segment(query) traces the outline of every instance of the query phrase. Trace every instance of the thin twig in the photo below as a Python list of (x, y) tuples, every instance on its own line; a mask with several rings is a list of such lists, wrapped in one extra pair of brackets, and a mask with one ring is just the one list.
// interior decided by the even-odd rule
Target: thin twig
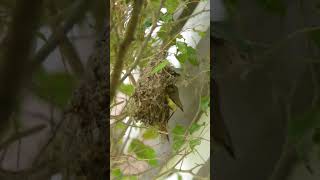
[[(81, 78), (83, 75), (85, 70), (80, 58), (74, 46), (69, 39), (66, 34), (62, 34), (61, 37), (61, 42), (59, 46), (59, 50), (63, 57), (64, 56), (65, 56), (73, 72), (79, 78)], [(53, 16), (54, 15), (58, 13), (58, 11), (54, 0), (52, 0), (48, 3), (50, 3), (49, 8), (49, 14)], [(59, 24), (59, 22), (58, 21), (54, 21), (50, 23), (50, 26), (53, 31)]]
[(134, 40), (134, 37), (139, 18), (143, 3), (143, 0), (134, 0), (133, 8), (132, 12), (131, 17), (128, 24), (125, 37), (120, 46), (115, 63), (113, 68), (113, 72), (111, 76), (110, 91), (110, 102), (112, 102), (114, 97), (116, 93), (116, 90), (119, 84), (119, 81), (120, 77), (123, 67), (125, 57), (130, 46), (132, 41)]
[(17, 133), (12, 136), (6, 140), (1, 144), (0, 145), (0, 151), (7, 147), (9, 145), (17, 140), (21, 139), (39, 132), (45, 128), (46, 128), (46, 125), (38, 125), (36, 126), (23, 131)]
[(160, 16), (161, 10), (165, 1), (166, 0), (161, 0), (160, 4), (159, 9), (158, 9), (154, 19), (153, 24), (151, 28), (149, 33), (145, 39), (141, 47), (140, 48), (135, 60), (131, 66), (130, 67), (130, 68), (124, 75), (121, 79), (121, 82), (123, 82), (131, 73), (136, 67), (139, 63), (142, 57), (146, 47), (150, 39), (153, 32), (157, 26), (157, 23)]
[(48, 141), (46, 143), (40, 150), (36, 157), (34, 159), (32, 165), (35, 166), (38, 162), (40, 159), (40, 158), (47, 148), (55, 138), (57, 135), (58, 130), (61, 128), (64, 121), (63, 119), (59, 121), (57, 125), (52, 132), (52, 134)]
[(57, 46), (61, 41), (62, 40), (61, 38), (70, 31), (76, 22), (78, 22), (79, 18), (83, 16), (86, 12), (90, 6), (91, 1), (87, 0), (82, 0), (78, 1), (75, 1), (70, 10), (70, 12), (62, 26), (58, 27), (53, 33), (48, 40), (48, 42), (42, 47), (40, 49), (37, 53), (32, 59), (33, 59), (33, 68), (35, 69), (41, 65), (42, 63), (46, 58)]

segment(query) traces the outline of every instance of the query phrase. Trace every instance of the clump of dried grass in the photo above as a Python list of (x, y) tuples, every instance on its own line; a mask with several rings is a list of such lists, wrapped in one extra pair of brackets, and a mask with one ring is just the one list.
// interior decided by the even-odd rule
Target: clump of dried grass
[(169, 66), (167, 66), (160, 71), (156, 73), (152, 73), (153, 69), (162, 61), (156, 62), (150, 62), (143, 70), (142, 75), (138, 82), (134, 95), (132, 96), (133, 102), (133, 116), (136, 121), (139, 121), (148, 126), (157, 127), (162, 131), (166, 131), (167, 124), (170, 117), (170, 110), (166, 96), (167, 94), (167, 88), (175, 84), (177, 80), (177, 73)]

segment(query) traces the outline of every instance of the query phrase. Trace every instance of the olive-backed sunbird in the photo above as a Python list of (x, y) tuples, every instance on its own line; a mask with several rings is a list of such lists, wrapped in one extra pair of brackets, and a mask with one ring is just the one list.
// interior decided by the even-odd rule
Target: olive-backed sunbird
[(170, 85), (167, 89), (167, 98), (169, 107), (174, 111), (176, 111), (177, 108), (175, 107), (178, 106), (181, 110), (182, 112), (183, 110), (183, 106), (180, 100), (179, 93), (179, 92), (178, 88), (174, 85)]

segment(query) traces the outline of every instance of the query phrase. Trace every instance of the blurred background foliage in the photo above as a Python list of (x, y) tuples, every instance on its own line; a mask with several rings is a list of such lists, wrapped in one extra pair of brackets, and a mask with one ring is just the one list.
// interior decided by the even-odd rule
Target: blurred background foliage
[[(107, 1), (101, 0), (43, 0), (41, 11), (40, 25), (35, 34), (31, 55), (30, 72), (27, 66), (21, 69), (27, 69), (25, 76), (30, 82), (26, 82), (19, 92), (18, 102), (14, 105), (19, 108), (16, 108), (9, 114), (13, 115), (10, 119), (12, 126), (7, 127), (8, 131), (4, 139), (0, 137), (1, 165), (0, 179), (15, 179), (16, 176), (6, 172), (6, 166), (12, 161), (3, 162), (7, 157), (6, 149), (12, 150), (16, 148), (15, 146), (9, 146), (28, 136), (39, 133), (41, 137), (45, 135), (53, 139), (51, 135), (56, 133), (56, 123), (61, 120), (61, 115), (71, 100), (72, 96), (79, 86), (80, 82), (86, 81), (87, 73), (91, 71), (92, 65), (88, 64), (88, 57), (82, 57), (88, 54), (98, 54), (94, 52), (99, 49), (92, 43), (92, 49), (88, 43), (83, 47), (90, 47), (83, 52), (78, 52), (82, 47), (81, 43), (85, 42), (94, 42), (101, 39), (102, 33), (106, 31), (107, 13)], [(7, 60), (4, 56), (8, 49), (9, 32), (14, 20), (14, 16), (18, 11), (16, 7), (24, 1), (8, 0), (0, 0), (0, 67)], [(41, 146), (30, 145), (30, 140), (25, 142), (17, 147), (17, 163), (19, 165), (20, 152), (23, 146), (28, 152), (32, 150), (36, 153), (42, 148), (46, 149), (36, 138), (40, 138), (35, 135), (35, 140), (31, 142)], [(39, 119), (50, 120), (51, 124), (47, 124), (53, 131), (49, 133), (44, 130), (44, 124), (40, 128), (36, 126), (32, 129), (23, 131)], [(17, 165), (16, 172), (17, 176), (24, 173), (18, 170), (24, 167)], [(27, 160), (31, 167), (33, 159), (26, 156), (23, 158)], [(50, 112), (46, 111), (47, 105), (51, 108)], [(41, 156), (43, 152), (32, 154)], [(36, 110), (38, 104), (44, 105)], [(27, 21), (22, 27), (28, 27)], [(60, 160), (64, 158), (63, 155), (59, 155)], [(60, 68), (59, 64), (63, 64), (63, 68)], [(23, 107), (31, 103), (30, 107)], [(21, 42), (18, 41), (13, 43), (19, 44)], [(48, 145), (54, 140), (49, 140)], [(35, 10), (29, 9), (30, 13)], [(29, 3), (34, 3), (38, 1), (33, 1)], [(48, 63), (48, 59), (53, 61)], [(34, 176), (30, 175), (31, 180)], [(19, 53), (18, 49), (15, 53)], [(61, 168), (59, 164), (57, 168)], [(7, 85), (2, 84), (3, 87)]]
[[(284, 114), (285, 128), (282, 129), (285, 136), (285, 143), (282, 156), (279, 158), (285, 158), (289, 151), (293, 149), (297, 150), (299, 162), (302, 162), (308, 169), (310, 156), (315, 151), (320, 159), (319, 129), (320, 127), (319, 91), (318, 84), (320, 83), (319, 79), (320, 37), (320, 30), (319, 21), (320, 5), (319, 1), (309, 1), (261, 0), (250, 0), (245, 2), (238, 0), (222, 0), (226, 11), (225, 19), (219, 21), (211, 22), (211, 34), (216, 40), (215, 46), (217, 50), (213, 52), (223, 53), (221, 49), (226, 48), (225, 54), (236, 53), (231, 57), (221, 56), (217, 57), (217, 63), (221, 64), (216, 70), (224, 73), (227, 68), (239, 70), (241, 82), (249, 83), (254, 79), (251, 75), (262, 73), (274, 74), (271, 76), (270, 84), (280, 95), (279, 99), (280, 107), (284, 106)], [(281, 178), (288, 178), (286, 172), (279, 172), (282, 170), (292, 170), (288, 166), (294, 167), (290, 162), (285, 165), (286, 160), (280, 159), (274, 170), (275, 174), (279, 173), (286, 176)], [(287, 69), (300, 66), (301, 68), (295, 72)], [(277, 81), (287, 84), (278, 85)], [(249, 85), (240, 84), (249, 89)], [(281, 67), (280, 73), (276, 67)], [(303, 73), (298, 71), (304, 68)], [(290, 76), (284, 73), (291, 72)], [(238, 56), (241, 61), (236, 61)], [(274, 175), (271, 179), (277, 179)], [(292, 77), (290, 80), (286, 76)], [(295, 79), (297, 75), (299, 78)]]
[[(42, 66), (34, 75), (33, 83), (34, 87), (31, 88), (34, 93), (45, 100), (52, 103), (60, 108), (64, 107), (70, 98), (73, 91), (77, 83), (83, 77), (77, 76), (77, 72), (72, 71), (72, 70), (76, 69), (71, 66), (84, 66), (82, 61), (87, 61), (80, 58), (74, 45), (68, 37), (68, 34), (61, 44), (68, 42), (67, 46), (61, 47), (60, 45), (59, 50), (62, 57), (61, 60), (67, 66), (65, 72), (47, 72)], [(40, 28), (36, 35), (39, 44), (43, 44), (45, 46), (50, 36), (56, 30), (55, 28), (60, 27), (70, 15), (73, 6), (78, 0), (44, 0), (44, 5), (43, 5)], [(74, 22), (76, 28), (80, 28), (83, 26), (90, 26), (95, 34), (91, 37), (94, 39), (99, 36), (105, 25), (106, 9), (106, 3), (101, 0), (93, 0), (88, 3), (89, 7), (87, 12), (81, 12)], [(6, 36), (8, 32), (8, 28), (12, 20), (12, 16), (16, 5), (16, 0), (0, 0), (0, 61), (6, 45)], [(36, 54), (38, 50), (34, 50), (34, 54)], [(51, 34), (47, 33), (47, 28)], [(71, 71), (67, 71), (70, 67)], [(85, 69), (84, 67), (79, 68)]]

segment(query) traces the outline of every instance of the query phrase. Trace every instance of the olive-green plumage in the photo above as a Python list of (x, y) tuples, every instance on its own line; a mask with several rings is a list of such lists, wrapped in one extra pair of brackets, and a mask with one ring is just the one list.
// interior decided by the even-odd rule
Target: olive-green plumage
[[(178, 89), (175, 85), (172, 85), (168, 87), (167, 90), (168, 97), (173, 101), (175, 105), (177, 105), (183, 112), (183, 106), (180, 100), (179, 94), (179, 90)], [(173, 110), (175, 111), (174, 108)]]

